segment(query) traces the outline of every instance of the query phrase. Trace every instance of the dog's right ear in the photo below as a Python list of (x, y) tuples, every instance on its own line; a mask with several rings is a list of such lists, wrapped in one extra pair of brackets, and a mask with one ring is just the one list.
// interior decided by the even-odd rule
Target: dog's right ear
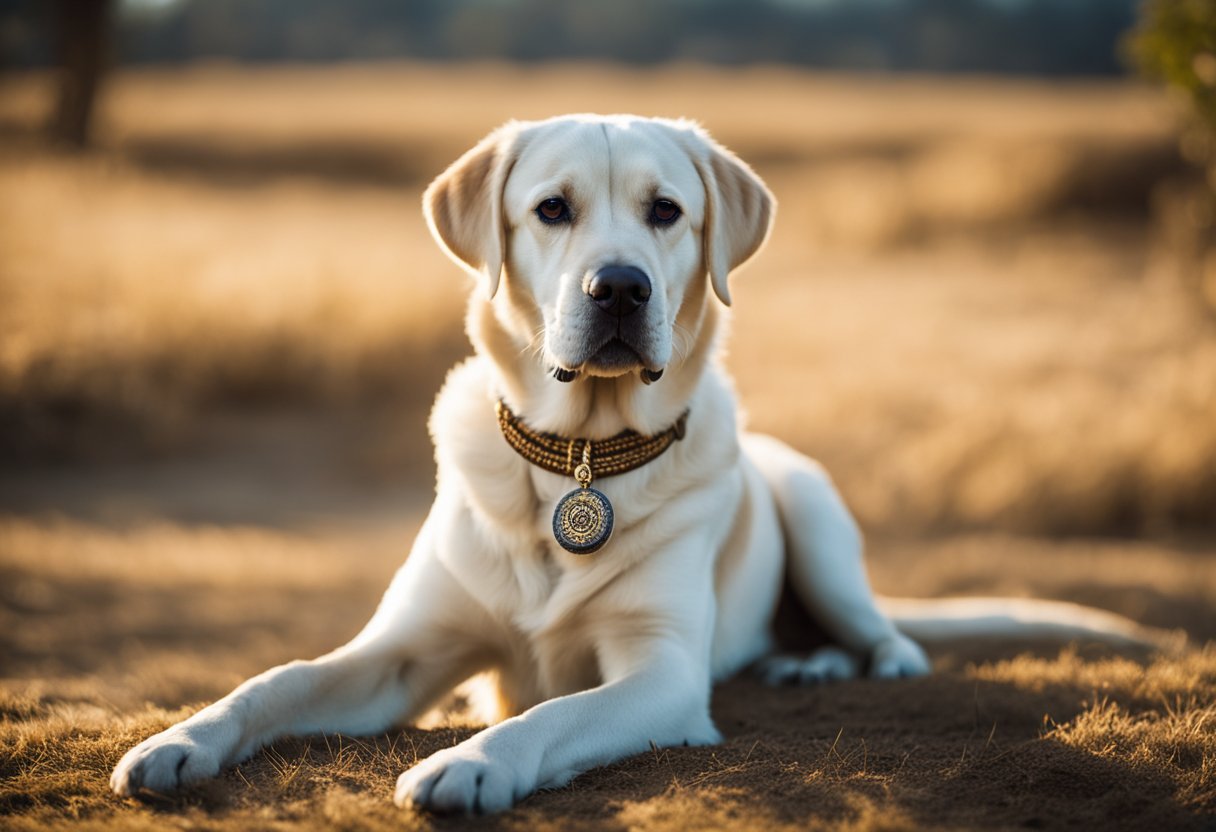
[(497, 290), (506, 255), (506, 234), (502, 206), (503, 192), (507, 177), (516, 157), (515, 148), (518, 126), (510, 122), (493, 132), (461, 157), (431, 183), (423, 195), (423, 211), (431, 232), (447, 254), (484, 284), (488, 297), (492, 298)]

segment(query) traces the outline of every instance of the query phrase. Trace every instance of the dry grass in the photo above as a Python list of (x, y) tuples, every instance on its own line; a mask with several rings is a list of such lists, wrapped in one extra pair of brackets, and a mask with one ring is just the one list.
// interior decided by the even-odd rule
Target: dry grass
[[(1148, 668), (1155, 675), (1188, 675), (1198, 665), (1202, 680), (1181, 699), (1155, 706), (1131, 704), (1139, 694), (1124, 687), (1117, 668), (1099, 700), (1077, 701), (1078, 683), (1066, 674), (1076, 658), (1017, 660), (1014, 683), (998, 683), (1006, 668), (981, 665), (971, 674), (946, 673), (901, 689), (901, 713), (880, 717), (893, 709), (878, 685), (858, 683), (817, 691), (767, 690), (747, 681), (733, 682), (718, 691), (717, 718), (728, 727), (726, 744), (717, 748), (656, 751), (583, 776), (565, 789), (539, 794), (495, 822), (442, 821), (394, 809), (389, 800), (396, 775), (418, 759), (468, 735), (468, 729), (405, 730), (369, 740), (336, 736), (283, 741), (218, 779), (163, 801), (143, 804), (111, 798), (104, 783), (109, 769), (129, 745), (187, 715), (190, 709), (152, 709), (120, 717), (108, 703), (66, 701), (6, 690), (0, 732), (0, 811), (10, 829), (34, 829), (81, 824), (96, 829), (197, 827), (216, 829), (331, 827), (366, 829), (498, 828), (519, 829), (796, 829), (867, 830), (1096, 824), (1108, 829), (1200, 828), (1216, 807), (1211, 724), (1216, 668), (1210, 654), (1179, 660), (1160, 660)], [(1030, 694), (1018, 683), (1041, 674), (1057, 680)], [(1089, 665), (1099, 675), (1106, 664)]]
[(810, 690), (770, 690), (740, 678), (717, 691), (714, 713), (728, 740), (721, 748), (660, 750), (589, 774), (478, 828), (609, 829), (1204, 828), (1216, 811), (1213, 728), (1216, 574), (1210, 541), (1023, 538), (1008, 533), (1209, 531), (1216, 520), (1216, 338), (1170, 277), (1171, 261), (1147, 216), (1153, 181), (1171, 168), (1168, 105), (1152, 90), (1115, 84), (865, 79), (755, 70), (383, 66), (260, 70), (219, 67), (122, 73), (103, 107), (104, 147), (86, 157), (55, 156), (30, 137), (45, 102), (45, 78), (19, 78), (0, 88), (0, 566), (0, 825), (7, 829), (448, 829), (473, 825), (398, 813), (387, 800), (400, 769), (468, 734), (460, 717), (376, 738), (317, 737), (283, 742), (218, 779), (158, 804), (117, 801), (104, 788), (110, 766), (128, 746), (270, 665), (334, 648), (366, 620), (427, 504), (432, 472), (421, 422), (446, 368), (467, 349), (459, 329), (465, 283), (428, 238), (416, 205), (427, 179), (497, 121), (584, 109), (695, 116), (759, 167), (782, 203), (777, 232), (760, 260), (739, 276), (729, 362), (753, 422), (824, 458), (875, 539), (871, 570), (878, 590), (912, 595), (1013, 594), (1081, 600), (1190, 634), (1195, 652), (1152, 660), (1039, 645), (954, 644), (937, 648), (938, 676), (895, 686), (860, 683)]
[(1084, 750), (1100, 758), (1117, 760), (1121, 764), (1159, 776), (1164, 770), (1176, 784), (1176, 796), (1180, 804), (1210, 813), (1216, 810), (1216, 733), (1213, 727), (1216, 716), (1216, 704), (1199, 705), (1194, 698), (1176, 700), (1165, 707), (1165, 713), (1131, 714), (1118, 704), (1104, 700), (1067, 724), (1053, 729), (1050, 737), (1072, 747)]
[[(4, 261), (0, 286), (0, 398), (4, 420), (13, 424), (4, 450), (26, 459), (86, 455), (101, 433), (114, 437), (128, 452), (181, 444), (196, 424), (192, 409), (210, 404), (343, 401), (409, 396), (409, 383), (435, 374), (411, 372), (409, 365), (436, 345), (449, 351), (459, 338), (459, 278), (427, 279), (443, 267), (417, 217), (417, 200), (404, 191), (343, 191), (336, 211), (327, 188), (313, 183), (277, 184), (235, 193), (162, 179), (125, 164), (102, 159), (56, 159), (26, 156), (0, 165), (0, 192), (8, 195), (0, 209), (0, 245)], [(73, 431), (97, 424), (82, 440)]]
[[(475, 825), (398, 813), (388, 801), (396, 775), (416, 759), (469, 735), (461, 713), (431, 721), (431, 730), (411, 729), (374, 738), (324, 737), (284, 741), (218, 779), (161, 802), (119, 801), (106, 792), (107, 772), (125, 749), (269, 665), (326, 651), (354, 633), (374, 605), (418, 519), (379, 529), (362, 526), (309, 532), (169, 523), (114, 528), (81, 520), (9, 519), (0, 524), (0, 810), (4, 827), (283, 829), (307, 827), (443, 829)], [(861, 682), (816, 689), (768, 689), (745, 677), (719, 688), (714, 713), (728, 741), (720, 748), (659, 750), (583, 776), (567, 789), (541, 794), (490, 825), (510, 829), (815, 829), (870, 830), (1076, 824), (1117, 828), (1199, 828), (1215, 809), (1211, 713), (1216, 699), (1216, 656), (1210, 648), (1152, 662), (1034, 645), (1042, 653), (1009, 658), (1020, 646), (984, 644), (944, 645), (936, 651), (937, 676), (895, 686)], [(928, 594), (1023, 592), (1088, 600), (1159, 626), (1182, 626), (1199, 642), (1215, 636), (1216, 566), (1208, 554), (1148, 543), (1058, 543), (988, 536), (924, 543), (878, 542), (872, 557), (877, 589)]]
[(1051, 725), (1043, 739), (1058, 742), (1150, 777), (1166, 777), (1172, 782), (1178, 803), (1206, 813), (1216, 813), (1216, 653), (1210, 645), (1204, 651), (1171, 661), (1158, 661), (1146, 667), (1123, 658), (1087, 663), (1068, 651), (1052, 662), (1025, 657), (974, 668), (974, 677), (1040, 692), (1055, 687), (1071, 687), (1092, 692), (1086, 709), (1066, 722)]
[[(1114, 84), (848, 79), (765, 68), (736, 73), (683, 66), (643, 73), (601, 68), (387, 67), (248, 71), (222, 67), (123, 74), (103, 108), (107, 150), (84, 158), (56, 158), (17, 138), (0, 160), (0, 451), (14, 462), (165, 454), (197, 442), (213, 409), (241, 404), (407, 409), (418, 423), (446, 366), (467, 349), (458, 327), (465, 283), (428, 238), (416, 205), (421, 188), (460, 149), (501, 119), (588, 108), (695, 115), (759, 167), (778, 195), (782, 211), (771, 247), (738, 279), (739, 305), (731, 362), (756, 426), (776, 431), (829, 462), (868, 527), (929, 529), (997, 526), (1030, 531), (1138, 532), (1213, 525), (1216, 496), (1216, 340), (1187, 295), (1178, 292), (1144, 222), (1153, 182), (1170, 165), (1169, 109), (1152, 90)], [(0, 96), (0, 120), (18, 137), (45, 105), (45, 78), (11, 81)]]

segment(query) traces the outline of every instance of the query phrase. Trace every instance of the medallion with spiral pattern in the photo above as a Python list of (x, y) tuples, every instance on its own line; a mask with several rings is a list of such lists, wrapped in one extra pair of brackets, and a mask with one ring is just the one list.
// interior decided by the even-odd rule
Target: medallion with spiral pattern
[(584, 487), (568, 493), (557, 504), (553, 518), (553, 533), (559, 544), (568, 551), (581, 555), (591, 554), (603, 546), (610, 537), (613, 526), (613, 512), (612, 505), (604, 494), (594, 488)]

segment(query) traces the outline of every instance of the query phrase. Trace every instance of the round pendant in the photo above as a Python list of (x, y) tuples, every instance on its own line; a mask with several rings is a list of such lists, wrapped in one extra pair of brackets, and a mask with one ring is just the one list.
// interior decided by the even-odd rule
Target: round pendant
[(553, 533), (558, 543), (568, 551), (580, 555), (591, 554), (603, 546), (610, 537), (613, 526), (613, 509), (607, 497), (598, 490), (588, 487), (582, 487), (568, 493), (558, 502), (553, 517)]

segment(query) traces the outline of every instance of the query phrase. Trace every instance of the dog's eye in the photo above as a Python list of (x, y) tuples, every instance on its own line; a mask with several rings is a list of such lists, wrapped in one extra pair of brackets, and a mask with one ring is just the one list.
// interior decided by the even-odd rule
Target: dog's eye
[(681, 216), (681, 209), (674, 202), (664, 199), (658, 199), (652, 205), (649, 220), (653, 225), (668, 225), (676, 221)]
[(541, 221), (550, 224), (556, 224), (569, 221), (570, 217), (569, 207), (565, 200), (561, 198), (554, 197), (543, 200), (536, 208), (536, 214)]

